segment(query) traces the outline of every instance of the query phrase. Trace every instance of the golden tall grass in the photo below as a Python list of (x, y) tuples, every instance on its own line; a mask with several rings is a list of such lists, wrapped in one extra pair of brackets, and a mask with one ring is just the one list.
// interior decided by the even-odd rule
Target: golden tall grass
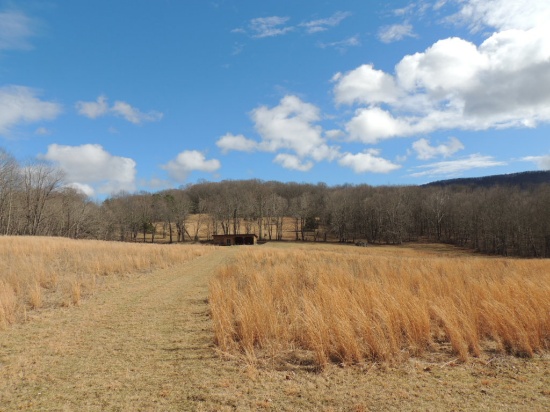
[(290, 357), (306, 352), (318, 366), (331, 362), (353, 363), (368, 360), (398, 361), (447, 348), (462, 360), (489, 351), (525, 356), (550, 349), (550, 266), (548, 261), (486, 258), (463, 255), (444, 256), (401, 248), (347, 248), (334, 251), (326, 248), (296, 250), (248, 249), (239, 255), (234, 263), (222, 269), (211, 282), (210, 299), (216, 341), (222, 351), (239, 351), (253, 358), (265, 354)]
[(202, 246), (162, 245), (150, 245), (40, 237), (0, 237), (0, 329), (23, 318), (27, 310), (48, 307), (78, 305), (82, 297), (93, 293), (99, 285), (104, 283), (105, 278), (114, 275), (125, 275), (163, 268), (192, 259), (209, 252), (209, 248)]

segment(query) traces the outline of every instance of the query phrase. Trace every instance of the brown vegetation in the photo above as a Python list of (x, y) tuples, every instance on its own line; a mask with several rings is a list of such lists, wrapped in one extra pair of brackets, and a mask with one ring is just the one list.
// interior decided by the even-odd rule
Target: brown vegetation
[(198, 246), (166, 246), (148, 245), (56, 238), (26, 237), (0, 237), (0, 328), (24, 318), (27, 310), (48, 307), (78, 305), (82, 297), (92, 293), (105, 282), (105, 278), (112, 275), (124, 275), (161, 268), (184, 262), (207, 252), (206, 248)]
[[(421, 245), (398, 247), (357, 248), (320, 244), (283, 242), (244, 249), (235, 247), (215, 248), (139, 245), (47, 239), (16, 238), (34, 245), (27, 256), (63, 243), (67, 255), (81, 256), (80, 267), (85, 267), (85, 259), (96, 260), (100, 256), (111, 262), (134, 250), (133, 256), (143, 258), (149, 254), (178, 252), (173, 265), (165, 269), (134, 269), (121, 276), (96, 276), (95, 292), (77, 307), (49, 309), (51, 298), (62, 291), (63, 274), (59, 275), (57, 293), (41, 287), (42, 309), (27, 312), (32, 321), (14, 325), (0, 332), (0, 410), (139, 410), (252, 411), (263, 410), (292, 411), (303, 410), (332, 411), (408, 410), (499, 411), (544, 411), (550, 408), (550, 354), (528, 358), (505, 356), (485, 351), (461, 365), (453, 358), (431, 351), (441, 347), (446, 353), (448, 345), (434, 341), (423, 357), (411, 357), (408, 362), (366, 362), (346, 369), (335, 363), (328, 363), (321, 373), (312, 373), (312, 352), (296, 348), (278, 355), (303, 362), (292, 364), (243, 363), (241, 356), (217, 356), (213, 341), (213, 323), (209, 313), (208, 282), (217, 269), (231, 262), (240, 252), (263, 251), (272, 260), (277, 257), (312, 253), (316, 256), (341, 255), (343, 261), (359, 253), (364, 258), (370, 255), (388, 263), (397, 256), (409, 261), (430, 260), (460, 262), (468, 253), (443, 246)], [(9, 242), (0, 243), (0, 263), (11, 257)], [(183, 262), (185, 250), (197, 249), (206, 255)], [(67, 299), (72, 299), (73, 283), (66, 283)], [(267, 270), (272, 266), (249, 260), (260, 268)], [(98, 245), (106, 245), (102, 253), (91, 253)], [(81, 286), (81, 296), (86, 296), (87, 287)], [(262, 351), (256, 346), (253, 354), (260, 356)], [(75, 283), (75, 299), (79, 293)]]
[(462, 361), (486, 351), (530, 357), (535, 353), (550, 350), (550, 268), (547, 261), (486, 258), (464, 255), (437, 255), (431, 252), (400, 248), (384, 248), (319, 247), (299, 250), (251, 249), (243, 250), (233, 264), (221, 269), (211, 284), (210, 299), (216, 342), (224, 352), (243, 352), (250, 359), (265, 355), (293, 362), (313, 361), (319, 367), (331, 362), (348, 364), (364, 361), (397, 361), (444, 351), (455, 354)]

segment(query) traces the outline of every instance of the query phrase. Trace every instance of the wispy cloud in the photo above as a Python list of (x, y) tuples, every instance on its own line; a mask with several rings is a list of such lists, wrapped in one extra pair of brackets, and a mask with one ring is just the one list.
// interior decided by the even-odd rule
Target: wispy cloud
[(385, 26), (381, 28), (378, 33), (378, 37), (382, 42), (386, 43), (390, 43), (401, 40), (407, 37), (418, 37), (414, 32), (412, 24), (407, 23), (397, 24)]
[(290, 18), (289, 17), (271, 16), (269, 17), (263, 17), (252, 19), (249, 24), (249, 29), (252, 34), (252, 37), (258, 38), (273, 37), (283, 35), (295, 29), (291, 26), (284, 26)]
[(475, 169), (485, 168), (499, 166), (504, 166), (508, 163), (496, 160), (491, 156), (484, 156), (480, 154), (473, 154), (465, 158), (457, 160), (438, 162), (419, 166), (414, 169), (420, 170), (409, 175), (412, 177), (437, 176), (457, 176), (464, 172)]
[(112, 115), (123, 118), (128, 121), (134, 124), (139, 124), (146, 122), (158, 121), (162, 119), (163, 115), (162, 113), (155, 111), (150, 111), (146, 113), (142, 112), (138, 109), (123, 101), (116, 101), (110, 108), (107, 100), (107, 96), (101, 95), (94, 101), (78, 101), (75, 106), (79, 114), (80, 114), (91, 119), (95, 119), (107, 115)]
[(307, 33), (311, 34), (327, 30), (331, 27), (337, 26), (345, 19), (352, 15), (350, 12), (342, 12), (340, 11), (335, 13), (331, 16), (327, 18), (313, 20), (300, 24), (300, 27), (304, 27)]
[(356, 47), (361, 45), (359, 34), (354, 36), (350, 37), (343, 40), (339, 41), (324, 43), (318, 43), (319, 47), (324, 48), (334, 48), (341, 52), (345, 52), (348, 48), (352, 47)]
[(0, 12), (0, 51), (4, 50), (31, 49), (31, 45), (29, 41), (35, 34), (35, 25), (32, 19), (18, 11), (7, 11), (3, 12)]
[(241, 54), (244, 49), (244, 44), (236, 42), (235, 41), (231, 54), (232, 56), (236, 56), (240, 54)]
[(250, 20), (247, 26), (236, 28), (230, 31), (233, 33), (247, 34), (254, 38), (261, 38), (281, 36), (294, 31), (302, 29), (308, 34), (312, 34), (328, 30), (330, 28), (338, 26), (343, 20), (351, 16), (351, 12), (342, 12), (340, 11), (327, 18), (310, 20), (297, 25), (292, 25), (288, 24), (290, 17), (286, 16), (278, 16), (260, 17)]

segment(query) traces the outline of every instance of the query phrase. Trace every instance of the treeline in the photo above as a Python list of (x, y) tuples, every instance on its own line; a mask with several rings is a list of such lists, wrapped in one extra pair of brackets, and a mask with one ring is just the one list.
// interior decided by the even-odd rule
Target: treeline
[(469, 178), (460, 178), (436, 181), (427, 184), (424, 186), (455, 186), (459, 185), (463, 186), (482, 187), (505, 186), (518, 186), (524, 189), (528, 188), (531, 186), (550, 182), (550, 171), (527, 171), (529, 172), (524, 172)]
[[(255, 180), (211, 182), (204, 182), (155, 193), (119, 193), (98, 204), (91, 201), (82, 193), (64, 185), (62, 172), (46, 164), (38, 163), (21, 166), (6, 152), (0, 150), (0, 233), (7, 235), (43, 235), (128, 241), (155, 241), (155, 234), (163, 232), (170, 243), (192, 240), (206, 240), (214, 234), (255, 233), (262, 239), (275, 240), (291, 237), (296, 240), (363, 242), (382, 244), (398, 244), (411, 241), (429, 241), (449, 243), (474, 249), (482, 253), (528, 257), (550, 257), (550, 185), (476, 187), (471, 185), (421, 186), (392, 186), (346, 185), (330, 187), (324, 184), (288, 183)], [(287, 227), (290, 218), (293, 227)]]

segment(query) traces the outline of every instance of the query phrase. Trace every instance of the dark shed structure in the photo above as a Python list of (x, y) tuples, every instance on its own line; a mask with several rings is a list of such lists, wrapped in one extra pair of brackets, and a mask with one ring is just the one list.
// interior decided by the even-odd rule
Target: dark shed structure
[(224, 246), (243, 245), (255, 245), (257, 242), (257, 235), (253, 234), (234, 234), (230, 235), (213, 235), (213, 244), (218, 245)]

